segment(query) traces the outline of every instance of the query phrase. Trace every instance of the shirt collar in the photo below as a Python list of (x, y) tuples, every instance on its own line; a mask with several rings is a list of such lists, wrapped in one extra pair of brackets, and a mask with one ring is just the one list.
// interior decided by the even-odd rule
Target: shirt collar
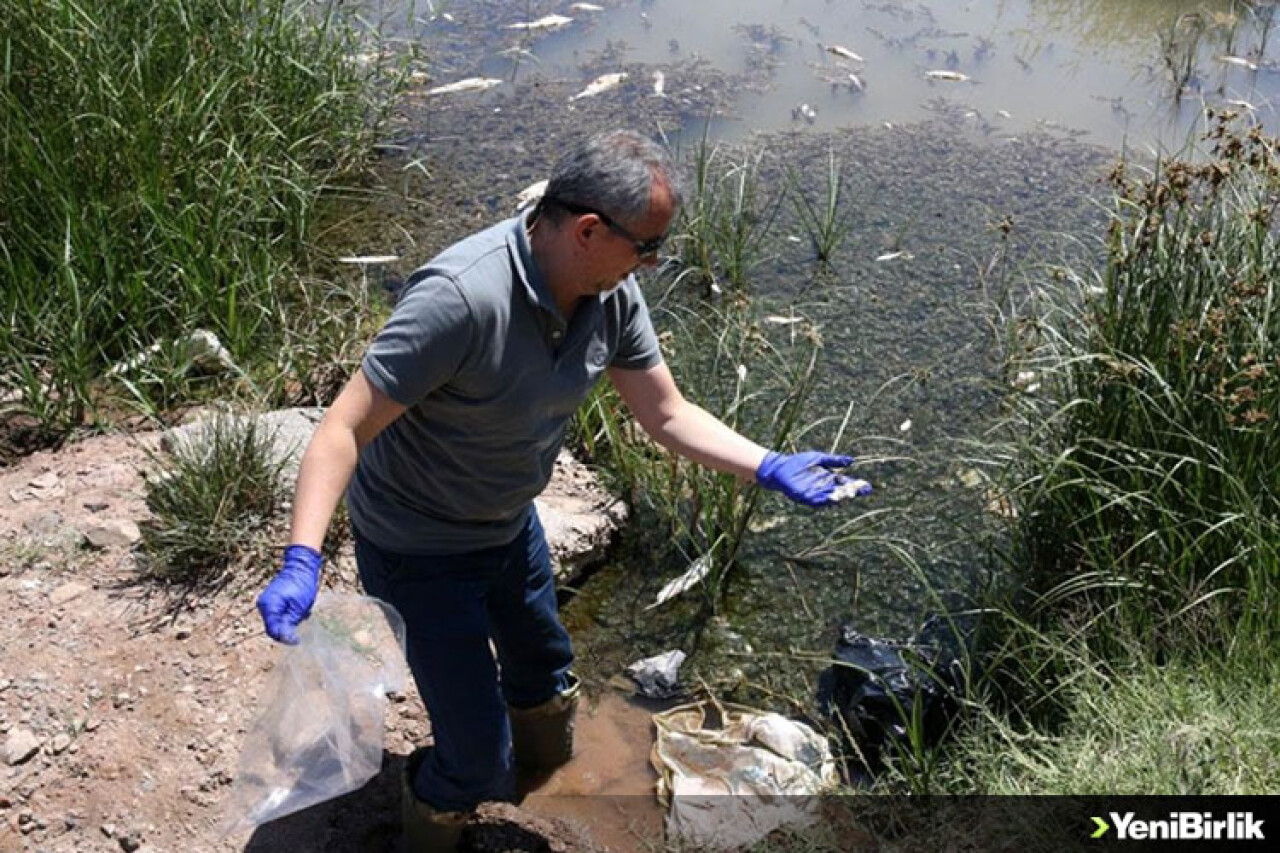
[(533, 205), (528, 209), (510, 220), (511, 226), (506, 237), (516, 270), (527, 297), (532, 304), (550, 313), (552, 317), (563, 323), (564, 321), (547, 284), (545, 278), (533, 259), (528, 230), (537, 206)]

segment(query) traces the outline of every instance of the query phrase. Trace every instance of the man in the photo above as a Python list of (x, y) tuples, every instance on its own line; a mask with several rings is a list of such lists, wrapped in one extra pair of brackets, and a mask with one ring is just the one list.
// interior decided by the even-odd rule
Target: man
[(257, 600), (269, 636), (296, 643), (295, 627), (309, 614), (318, 586), (323, 535), (345, 490), (362, 584), (369, 593), (394, 605), (406, 620), (409, 663), (432, 723), (434, 746), (414, 754), (405, 781), (405, 833), (411, 851), (452, 850), (466, 814), (480, 802), (513, 796), (513, 763), (532, 772), (547, 772), (570, 758), (577, 693), (570, 638), (558, 619), (554, 582), (544, 535), (532, 502), (549, 480), (568, 420), (601, 374), (606, 373), (647, 434), (677, 454), (781, 492), (810, 506), (826, 505), (844, 478), (832, 472), (852, 459), (813, 452), (790, 455), (768, 452), (682, 397), (665, 365), (634, 271), (654, 264), (681, 200), (674, 173), (661, 147), (632, 132), (614, 131), (593, 137), (557, 162), (542, 200), (533, 210), (473, 235), (441, 253), (411, 277), (390, 319), (372, 343), (358, 371), (328, 410), (303, 456), (282, 570)]

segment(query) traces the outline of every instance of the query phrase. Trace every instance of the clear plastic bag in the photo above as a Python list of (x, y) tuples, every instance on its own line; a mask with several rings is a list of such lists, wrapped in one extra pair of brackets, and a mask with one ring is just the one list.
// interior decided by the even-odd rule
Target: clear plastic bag
[(284, 647), (271, 676), (260, 716), (245, 736), (236, 775), (222, 823), (226, 834), (238, 833), (357, 789), (377, 774), (381, 768), (386, 700), (388, 692), (404, 692), (407, 685), (403, 620), (392, 606), (368, 596), (322, 592), (309, 618), (298, 628), (299, 645)]

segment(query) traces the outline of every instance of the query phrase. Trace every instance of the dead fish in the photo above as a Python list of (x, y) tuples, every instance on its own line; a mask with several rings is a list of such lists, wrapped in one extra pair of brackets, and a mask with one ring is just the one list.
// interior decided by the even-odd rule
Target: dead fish
[(872, 488), (870, 483), (866, 480), (841, 477), (839, 483), (829, 497), (832, 502), (840, 502), (852, 498), (865, 496), (871, 492)]
[(590, 82), (585, 89), (575, 95), (571, 96), (569, 100), (573, 101), (582, 98), (595, 96), (614, 88), (627, 78), (627, 74), (623, 71), (601, 75)]
[(792, 119), (795, 120), (802, 118), (811, 124), (815, 121), (817, 114), (815, 110), (807, 103), (803, 103), (792, 110)]
[(875, 262), (887, 262), (900, 259), (905, 260), (911, 260), (914, 256), (910, 253), (902, 250), (885, 253), (880, 255), (875, 258)]
[(996, 111), (996, 115), (1004, 119), (1011, 119), (1011, 114), (1009, 111), (1002, 109)]
[(339, 263), (362, 265), (371, 265), (389, 263), (400, 259), (398, 255), (371, 255), (369, 256), (352, 256), (342, 257), (338, 259)]
[(1258, 71), (1258, 64), (1244, 57), (1224, 55), (1216, 58), (1224, 64), (1233, 65), (1245, 68), (1250, 71)]
[(507, 25), (506, 29), (529, 31), (547, 30), (560, 28), (572, 22), (572, 18), (560, 15), (552, 14), (531, 22), (523, 22)]
[(865, 92), (865, 84), (856, 73), (849, 73), (848, 76), (852, 88), (859, 92)]
[(435, 87), (426, 91), (425, 95), (429, 96), (478, 91), (483, 91), (501, 84), (502, 80), (493, 78), (471, 77), (453, 83)]
[(517, 211), (522, 210), (529, 205), (541, 198), (545, 193), (549, 181), (544, 179), (528, 186), (517, 194)]
[(830, 45), (826, 47), (827, 52), (845, 59), (856, 62), (866, 62), (863, 57), (849, 49), (839, 45)]
[(684, 574), (666, 584), (659, 592), (654, 602), (647, 606), (646, 610), (652, 609), (699, 584), (710, 572), (712, 564), (709, 554), (694, 561)]
[(913, 425), (912, 419), (905, 419), (899, 426), (899, 431), (904, 433), (910, 431)]
[(765, 323), (775, 325), (791, 325), (797, 323), (803, 322), (805, 318), (799, 317), (791, 317), (775, 315), (769, 315), (763, 318)]
[(966, 75), (962, 73), (948, 70), (930, 70), (925, 73), (926, 79), (943, 81), (958, 82), (967, 82), (970, 78)]
[(663, 97), (665, 88), (665, 75), (661, 70), (653, 72), (652, 76), (653, 82), (653, 92), (654, 96)]
[(580, 12), (597, 12), (604, 11), (604, 7), (595, 4), (587, 3), (574, 3), (569, 6), (571, 11)]

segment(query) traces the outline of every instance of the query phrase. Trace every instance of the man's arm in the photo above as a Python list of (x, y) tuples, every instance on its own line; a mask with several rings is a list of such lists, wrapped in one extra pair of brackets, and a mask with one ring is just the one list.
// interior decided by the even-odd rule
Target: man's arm
[(319, 551), (333, 513), (354, 473), (360, 449), (405, 411), (406, 407), (396, 402), (372, 385), (359, 367), (322, 419), (303, 456), (296, 485), (292, 516), (290, 541)]
[(743, 436), (700, 407), (686, 400), (679, 391), (667, 366), (661, 363), (653, 367), (641, 370), (609, 368), (608, 375), (627, 407), (650, 437), (671, 451), (714, 469), (733, 474), (744, 480), (752, 480), (768, 450)]

